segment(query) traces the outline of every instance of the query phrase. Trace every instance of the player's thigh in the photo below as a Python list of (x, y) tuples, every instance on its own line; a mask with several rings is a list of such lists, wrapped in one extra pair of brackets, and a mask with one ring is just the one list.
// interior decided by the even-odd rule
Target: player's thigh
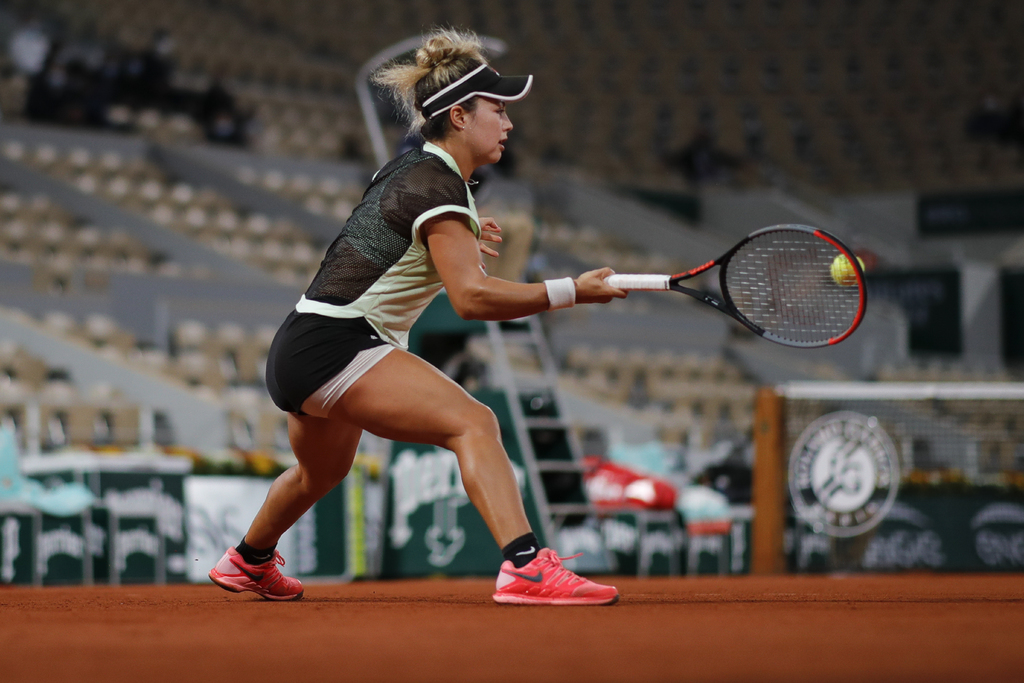
[(444, 446), (452, 439), (472, 431), (498, 438), (499, 432), (494, 414), (485, 406), (470, 396), (463, 388), (427, 362), (405, 351), (395, 350), (378, 362), (342, 395), (331, 414), (339, 417), (379, 436), (390, 439)]
[(314, 482), (333, 485), (341, 481), (351, 468), (357, 449), (362, 429), (356, 425), (343, 420), (322, 418), (294, 413), (288, 413), (289, 440), (298, 463), (304, 474), (310, 477)]

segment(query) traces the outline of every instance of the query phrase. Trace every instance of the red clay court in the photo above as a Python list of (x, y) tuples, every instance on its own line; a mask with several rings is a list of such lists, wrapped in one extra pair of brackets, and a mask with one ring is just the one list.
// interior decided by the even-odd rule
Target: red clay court
[(906, 574), (902, 575), (808, 576), (615, 580), (624, 598), (615, 607), (541, 608), (499, 606), (490, 601), (491, 580), (415, 580), (307, 586), (306, 597), (297, 603), (269, 603), (253, 596), (229, 594), (213, 586), (20, 588), (0, 590), (3, 681), (137, 682), (234, 680), (299, 681), (644, 681), (1019, 681), (1024, 679), (1024, 577), (1019, 574)]

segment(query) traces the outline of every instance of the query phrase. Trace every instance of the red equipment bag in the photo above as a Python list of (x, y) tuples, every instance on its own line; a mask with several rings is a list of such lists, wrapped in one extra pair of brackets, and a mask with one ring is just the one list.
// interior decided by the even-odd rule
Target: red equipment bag
[(674, 509), (677, 494), (673, 485), (662, 479), (642, 473), (596, 456), (586, 456), (583, 460), (585, 465), (584, 482), (588, 497), (595, 506), (612, 508), (629, 507), (664, 510)]

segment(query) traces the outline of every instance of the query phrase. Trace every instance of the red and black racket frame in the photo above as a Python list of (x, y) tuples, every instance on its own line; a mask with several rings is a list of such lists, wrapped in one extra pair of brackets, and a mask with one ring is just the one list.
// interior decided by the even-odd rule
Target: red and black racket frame
[[(669, 289), (686, 294), (728, 315), (756, 334), (774, 342), (791, 347), (808, 348), (831, 346), (837, 344), (850, 336), (861, 323), (866, 309), (867, 297), (865, 277), (861, 266), (853, 251), (833, 235), (823, 230), (800, 225), (781, 225), (764, 228), (752, 233), (738, 243), (723, 255), (696, 268), (670, 276)], [(748, 243), (766, 232), (793, 231), (809, 233), (829, 243), (845, 256), (854, 270), (859, 294), (859, 307), (852, 323), (846, 331), (825, 341), (801, 342), (783, 338), (765, 330), (744, 317), (732, 302), (726, 282), (727, 265), (732, 256)], [(705, 272), (716, 266), (720, 267), (719, 280), (723, 298), (719, 299), (706, 292), (683, 286), (679, 283)]]

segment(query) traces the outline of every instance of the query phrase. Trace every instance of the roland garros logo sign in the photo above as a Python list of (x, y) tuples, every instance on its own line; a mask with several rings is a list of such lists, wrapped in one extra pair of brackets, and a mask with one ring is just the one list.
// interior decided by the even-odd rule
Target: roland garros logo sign
[(864, 533), (880, 523), (894, 503), (900, 478), (898, 455), (892, 441), (879, 425), (877, 419), (852, 412), (838, 412), (823, 416), (808, 426), (800, 436), (790, 456), (789, 483), (791, 496), (796, 513), (817, 531), (836, 537), (851, 537)]

